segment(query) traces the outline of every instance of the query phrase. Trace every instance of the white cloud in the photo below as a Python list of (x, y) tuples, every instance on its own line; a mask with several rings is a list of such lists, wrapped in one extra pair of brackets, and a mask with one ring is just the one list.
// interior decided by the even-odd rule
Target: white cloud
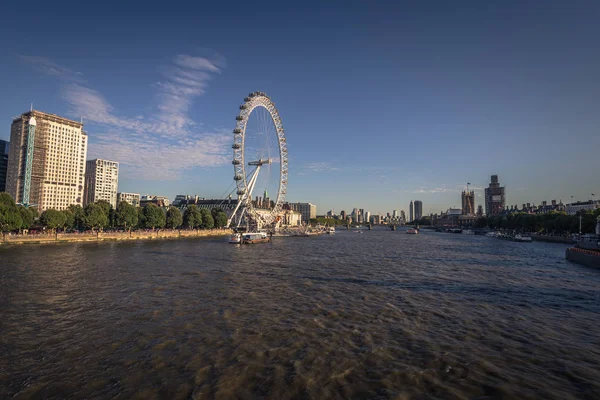
[(303, 170), (305, 171), (316, 172), (324, 172), (339, 171), (339, 167), (334, 167), (331, 163), (327, 162), (314, 162), (308, 164), (304, 166)]
[(83, 74), (62, 66), (47, 58), (39, 56), (32, 56), (20, 55), (21, 60), (30, 65), (38, 71), (50, 76), (56, 77), (62, 80), (76, 82), (83, 82), (84, 80), (82, 76)]
[(87, 127), (90, 137), (89, 157), (100, 157), (118, 161), (124, 166), (123, 170), (131, 177), (143, 179), (172, 179), (185, 170), (195, 167), (207, 167), (223, 165), (231, 161), (230, 135), (224, 132), (200, 132), (199, 125), (187, 115), (194, 98), (203, 94), (211, 75), (220, 71), (220, 65), (224, 65), (224, 60), (217, 55), (214, 60), (186, 55), (176, 55), (171, 65), (162, 68), (161, 72), (165, 80), (153, 84), (157, 91), (157, 111), (149, 118), (139, 115), (132, 117), (119, 116), (116, 110), (101, 93), (89, 87), (79, 74), (42, 57), (24, 56), (24, 60), (38, 70), (48, 75), (59, 78), (65, 82), (62, 91), (62, 96), (69, 105), (68, 113), (75, 118), (83, 117), (84, 124), (91, 123), (103, 126), (106, 133), (98, 133), (96, 129)]

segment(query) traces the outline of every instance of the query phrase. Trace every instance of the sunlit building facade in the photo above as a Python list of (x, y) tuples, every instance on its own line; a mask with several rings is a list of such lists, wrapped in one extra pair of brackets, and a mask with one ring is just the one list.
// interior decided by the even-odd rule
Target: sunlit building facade
[(17, 202), (37, 207), (39, 212), (49, 209), (63, 210), (72, 205), (84, 205), (84, 180), (88, 139), (81, 123), (52, 114), (32, 110), (15, 118), (12, 123), (7, 173), (6, 190)]

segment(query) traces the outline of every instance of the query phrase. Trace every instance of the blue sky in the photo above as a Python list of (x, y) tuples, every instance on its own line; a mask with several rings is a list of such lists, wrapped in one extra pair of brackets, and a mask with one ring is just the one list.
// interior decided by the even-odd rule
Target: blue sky
[(589, 199), (592, 192), (600, 195), (600, 74), (600, 4), (596, 1), (506, 1), (491, 5), (480, 1), (370, 2), (342, 1), (290, 3), (286, 2), (161, 3), (108, 1), (96, 4), (54, 1), (24, 6), (17, 2), (0, 6), (0, 51), (4, 56), (0, 68), (0, 138), (8, 139), (11, 118), (27, 110), (32, 100), (35, 109), (83, 120), (90, 139), (88, 158), (103, 157), (121, 162), (120, 191), (174, 195), (183, 192), (214, 198), (230, 192), (232, 183), (231, 142), (238, 107), (246, 93), (256, 90), (267, 92), (277, 105), (285, 127), (290, 155), (288, 200), (316, 202), (319, 213), (356, 207), (375, 213), (407, 208), (410, 200), (422, 199), (425, 213), (460, 205), (460, 191), (468, 180), (477, 191), (477, 205), (492, 173), (506, 186), (509, 205), (555, 199)]

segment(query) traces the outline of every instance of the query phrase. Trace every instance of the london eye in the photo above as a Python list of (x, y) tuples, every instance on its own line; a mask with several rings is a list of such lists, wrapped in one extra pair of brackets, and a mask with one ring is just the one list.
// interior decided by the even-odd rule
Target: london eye
[[(287, 191), (288, 175), (288, 157), (287, 144), (281, 119), (273, 101), (263, 92), (257, 91), (249, 94), (239, 108), (239, 112), (236, 118), (236, 126), (233, 132), (233, 154), (234, 180), (236, 184), (238, 200), (237, 205), (228, 222), (229, 227), (238, 228), (245, 224), (247, 230), (259, 230), (272, 227), (279, 219)], [(262, 197), (256, 194), (263, 190)]]

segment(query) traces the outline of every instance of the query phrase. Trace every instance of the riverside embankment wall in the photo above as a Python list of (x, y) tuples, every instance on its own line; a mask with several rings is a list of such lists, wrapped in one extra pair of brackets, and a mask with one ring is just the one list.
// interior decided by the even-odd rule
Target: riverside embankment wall
[(51, 243), (78, 242), (101, 241), (137, 240), (152, 239), (171, 239), (197, 237), (226, 236), (233, 233), (230, 229), (215, 229), (211, 230), (167, 230), (145, 231), (119, 232), (72, 233), (41, 234), (27, 235), (13, 235), (5, 234), (0, 237), (0, 244), (28, 244)]

